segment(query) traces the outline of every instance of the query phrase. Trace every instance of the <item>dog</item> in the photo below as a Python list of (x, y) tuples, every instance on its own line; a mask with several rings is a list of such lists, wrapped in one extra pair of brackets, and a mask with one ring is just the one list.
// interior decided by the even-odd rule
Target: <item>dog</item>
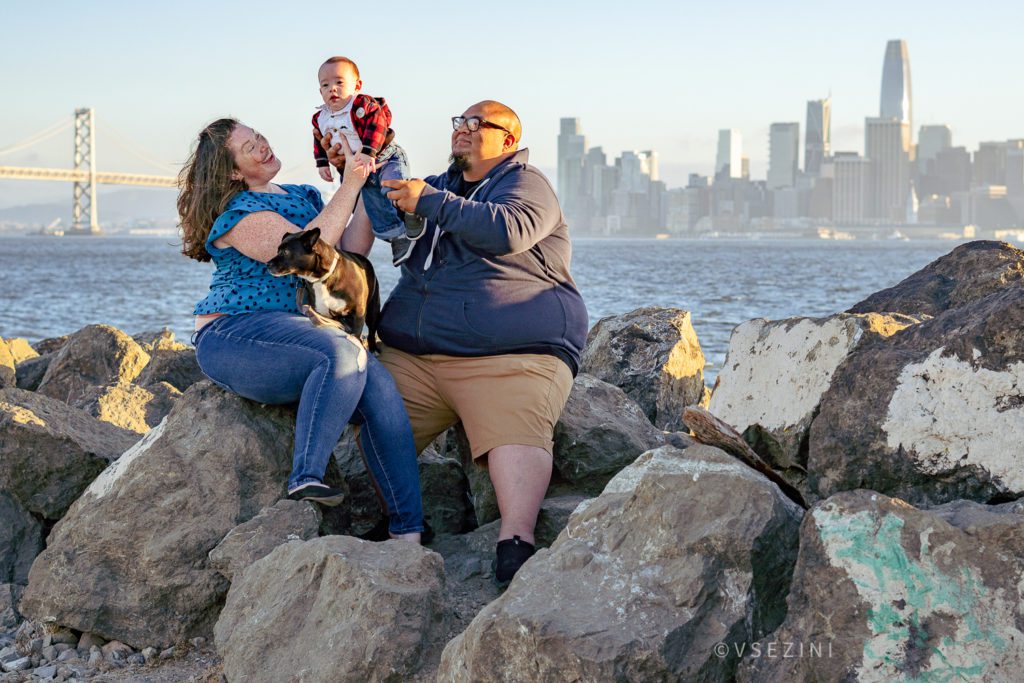
[(297, 307), (318, 326), (329, 325), (340, 327), (357, 338), (361, 337), (364, 323), (368, 332), (368, 346), (371, 353), (378, 350), (376, 335), (381, 313), (378, 283), (371, 262), (363, 256), (355, 253), (337, 250), (320, 238), (320, 229), (315, 227), (285, 235), (280, 242), (277, 255), (267, 263), (268, 271), (274, 276), (295, 275), (304, 281), (297, 293)]

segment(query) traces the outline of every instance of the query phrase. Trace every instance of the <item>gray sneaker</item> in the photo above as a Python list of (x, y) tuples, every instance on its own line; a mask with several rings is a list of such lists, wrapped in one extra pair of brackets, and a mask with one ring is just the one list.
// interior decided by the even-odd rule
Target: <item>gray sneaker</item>
[(391, 244), (393, 260), (393, 266), (397, 267), (409, 259), (415, 245), (413, 241), (404, 236), (399, 236), (390, 240)]
[(415, 241), (419, 239), (424, 234), (426, 221), (424, 217), (411, 213), (404, 214), (404, 220), (407, 236), (410, 240)]

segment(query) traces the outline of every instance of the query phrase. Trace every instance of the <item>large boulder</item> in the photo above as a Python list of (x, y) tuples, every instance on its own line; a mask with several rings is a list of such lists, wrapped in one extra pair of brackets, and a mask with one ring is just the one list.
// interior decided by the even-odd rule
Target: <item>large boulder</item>
[(581, 364), (581, 370), (624, 390), (627, 395), (638, 403), (651, 422), (661, 429), (675, 431), (682, 427), (682, 411), (687, 406), (701, 403), (704, 397), (704, 373), (705, 359), (693, 327), (690, 313), (681, 309), (648, 307), (638, 309), (626, 314), (601, 319), (590, 331)]
[(16, 385), (16, 361), (8, 343), (0, 338), (0, 389), (7, 387)]
[(35, 391), (38, 387), (46, 373), (50, 363), (56, 354), (50, 353), (26, 359), (17, 363), (15, 367), (16, 375), (16, 384), (17, 388), (29, 391)]
[(0, 629), (4, 630), (16, 627), (23, 620), (17, 609), (17, 606), (20, 600), (24, 590), (23, 586), (15, 584), (0, 584)]
[(962, 498), (983, 501), (1014, 498), (1024, 494), (1024, 465), (1021, 461), (1024, 425), (1024, 280), (962, 308), (954, 309), (852, 353), (835, 373), (830, 389), (822, 396), (820, 413), (811, 426), (808, 462), (808, 484), (815, 497), (826, 498), (838, 491), (867, 488), (927, 506)]
[(186, 348), (181, 349), (167, 348), (158, 348), (150, 352), (151, 357), (148, 363), (135, 381), (138, 385), (147, 386), (162, 382), (166, 382), (184, 393), (192, 384), (206, 379), (197, 362), (194, 349)]
[(138, 435), (100, 421), (61, 402), (42, 395), (13, 388), (0, 390), (0, 489), (12, 493), (26, 509), (35, 514), (56, 521), (100, 472), (138, 440)]
[(907, 314), (913, 316), (925, 315), (934, 317), (947, 310), (971, 304), (992, 294), (1015, 282), (1024, 279), (1024, 251), (1002, 242), (990, 241), (974, 241), (962, 245), (892, 287), (873, 294), (849, 309), (850, 313), (886, 312)]
[(214, 633), (217, 651), (223, 657), (225, 674), (229, 680), (251, 683), (294, 681), (333, 683), (340, 681), (400, 681), (417, 673), (444, 632), (444, 564), (440, 555), (403, 541), (372, 543), (345, 536), (329, 536), (309, 541), (286, 543), (249, 567), (233, 583)]
[(1015, 508), (958, 503), (953, 508), (923, 511), (870, 490), (843, 492), (815, 505), (806, 515), (800, 531), (800, 550), (784, 625), (755, 646), (747, 648), (740, 681), (1019, 681), (1024, 653), (1024, 516)]
[(218, 571), (231, 581), (245, 569), (256, 561), (263, 558), (281, 544), (295, 540), (307, 540), (317, 537), (321, 521), (321, 515), (316, 505), (309, 502), (284, 499), (261, 511), (254, 517), (231, 530), (209, 554), (210, 566)]
[(652, 425), (637, 403), (618, 387), (585, 373), (581, 373), (575, 378), (568, 400), (554, 431), (553, 466), (559, 476), (571, 484), (574, 490), (589, 495), (597, 495), (614, 475), (646, 451), (665, 444), (666, 438), (663, 432)]
[(148, 330), (132, 335), (133, 340), (141, 346), (146, 352), (151, 354), (155, 351), (160, 350), (183, 350), (191, 348), (187, 345), (177, 341), (174, 333), (169, 327), (164, 327), (158, 330)]
[(542, 550), (522, 567), (504, 595), (483, 609), (466, 630), (444, 648), (438, 681), (587, 680), (729, 681), (739, 658), (735, 655), (719, 656), (716, 644), (748, 644), (774, 630), (785, 618), (785, 598), (797, 552), (798, 527), (803, 512), (766, 479), (720, 450), (698, 445), (683, 451), (667, 446), (646, 453), (611, 480), (602, 495), (580, 505), (550, 550)]
[(91, 387), (116, 383), (121, 381), (130, 382), (136, 378), (151, 358), (128, 334), (108, 325), (89, 325), (70, 336), (50, 363), (37, 391), (47, 396), (72, 404), (78, 401)]
[(231, 530), (283, 496), (290, 467), (294, 422), (293, 410), (261, 406), (203, 382), (192, 387), (163, 421), (91, 484), (51, 533), (47, 547), (32, 566), (21, 611), (27, 616), (90, 632), (137, 647), (166, 647), (191, 637), (209, 635), (229, 584), (209, 563), (207, 555)]
[(0, 584), (26, 584), (29, 570), (33, 561), (43, 548), (42, 528), (39, 522), (30, 514), (7, 492), (0, 490)]
[(22, 338), (10, 338), (6, 339), (0, 339), (0, 344), (6, 344), (15, 364), (16, 365), (27, 359), (38, 357), (39, 353), (34, 349), (26, 339)]
[(89, 388), (74, 405), (100, 420), (143, 435), (157, 425), (170, 411), (174, 403), (182, 393), (168, 383), (161, 383), (145, 388), (130, 382), (119, 382), (111, 385)]
[(717, 379), (709, 407), (711, 413), (736, 428), (761, 456), (799, 488), (803, 488), (808, 432), (822, 396), (828, 388), (838, 367), (853, 350), (893, 334), (918, 320), (902, 315), (881, 315), (872, 313), (863, 315), (841, 314), (823, 318), (793, 318), (776, 321), (757, 319), (739, 325), (732, 333), (726, 360)]
[(463, 533), (474, 526), (474, 515), (469, 496), (469, 484), (460, 462), (454, 458), (439, 454), (434, 448), (429, 447), (419, 455), (418, 464), (425, 520), (435, 533)]

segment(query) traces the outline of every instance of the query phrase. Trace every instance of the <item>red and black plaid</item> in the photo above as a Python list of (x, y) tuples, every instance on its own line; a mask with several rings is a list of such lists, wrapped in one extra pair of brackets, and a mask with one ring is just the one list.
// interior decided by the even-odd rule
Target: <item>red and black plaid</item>
[[(392, 116), (389, 108), (384, 98), (375, 98), (361, 93), (354, 96), (351, 109), (351, 117), (356, 132), (363, 144), (362, 152), (375, 158), (382, 150), (390, 127)], [(327, 154), (320, 144), (321, 133), (318, 122), (321, 112), (317, 111), (312, 117), (314, 156), (318, 167), (328, 166)], [(361, 109), (364, 114), (358, 115)]]

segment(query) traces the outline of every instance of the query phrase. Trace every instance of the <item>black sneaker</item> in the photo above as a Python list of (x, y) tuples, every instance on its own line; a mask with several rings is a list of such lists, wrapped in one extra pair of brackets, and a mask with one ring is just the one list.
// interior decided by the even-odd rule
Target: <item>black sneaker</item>
[(492, 565), (495, 582), (502, 588), (507, 586), (517, 572), (527, 560), (535, 554), (536, 550), (534, 545), (524, 541), (517, 535), (510, 539), (502, 540), (497, 543), (495, 560)]
[(345, 497), (344, 491), (327, 486), (319, 482), (312, 482), (300, 486), (288, 492), (287, 499), (301, 501), (303, 500), (317, 502), (326, 506), (335, 506), (344, 501)]
[(414, 248), (414, 242), (404, 236), (399, 236), (391, 239), (392, 254), (394, 266), (398, 266), (408, 260)]
[(403, 218), (408, 239), (412, 241), (418, 240), (425, 232), (426, 219), (416, 214), (410, 213), (405, 213)]

